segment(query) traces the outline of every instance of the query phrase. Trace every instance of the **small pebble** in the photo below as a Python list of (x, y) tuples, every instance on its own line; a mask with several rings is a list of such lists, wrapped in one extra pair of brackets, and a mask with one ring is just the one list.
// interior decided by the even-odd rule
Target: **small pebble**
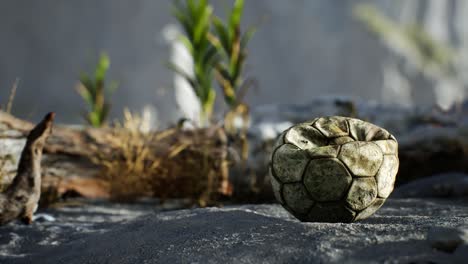
[(433, 248), (443, 251), (448, 252), (453, 252), (463, 245), (468, 245), (468, 226), (461, 226), (454, 228), (449, 228), (439, 227), (431, 228), (428, 233), (427, 238)]
[(56, 220), (56, 218), (51, 215), (47, 214), (37, 214), (33, 216), (33, 221), (40, 222), (55, 222)]

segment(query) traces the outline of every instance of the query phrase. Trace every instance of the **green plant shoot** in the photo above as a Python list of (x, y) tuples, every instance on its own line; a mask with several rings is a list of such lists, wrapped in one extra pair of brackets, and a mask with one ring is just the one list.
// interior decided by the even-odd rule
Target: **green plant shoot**
[(210, 22), (213, 10), (206, 0), (186, 0), (184, 4), (180, 1), (174, 1), (173, 14), (184, 29), (185, 35), (180, 35), (180, 40), (186, 47), (190, 53), (193, 59), (194, 69), (194, 73), (185, 72), (175, 65), (172, 64), (168, 66), (182, 76), (189, 82), (196, 95), (200, 100), (202, 108), (202, 122), (210, 121), (213, 110), (216, 94), (212, 84), (214, 70), (218, 57), (216, 48), (208, 41), (207, 35), (210, 30)]
[(254, 34), (256, 29), (252, 26), (242, 35), (240, 25), (244, 4), (244, 0), (236, 0), (232, 9), (228, 15), (228, 20), (226, 24), (218, 17), (213, 17), (214, 34), (209, 34), (208, 38), (217, 51), (221, 58), (216, 65), (216, 78), (222, 89), (226, 103), (233, 109), (242, 101), (241, 95), (245, 93), (247, 86), (242, 74), (247, 54), (246, 46)]
[(94, 73), (94, 77), (86, 73), (81, 74), (80, 82), (76, 89), (78, 93), (83, 99), (89, 109), (84, 114), (84, 118), (88, 124), (94, 127), (101, 127), (106, 124), (111, 105), (108, 101), (108, 96), (114, 92), (117, 87), (116, 83), (106, 88), (106, 74), (110, 66), (110, 60), (106, 53), (102, 53), (97, 64)]

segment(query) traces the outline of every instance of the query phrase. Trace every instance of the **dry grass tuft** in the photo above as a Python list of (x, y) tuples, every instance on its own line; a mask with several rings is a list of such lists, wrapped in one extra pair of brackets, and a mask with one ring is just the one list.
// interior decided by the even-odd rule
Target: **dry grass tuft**
[(164, 200), (170, 198), (190, 198), (193, 202), (203, 206), (213, 201), (216, 195), (223, 194), (227, 196), (230, 192), (228, 179), (227, 144), (223, 129), (216, 127), (192, 131), (186, 131), (175, 128), (159, 132), (147, 132), (141, 129), (144, 125), (140, 117), (127, 111), (123, 124), (116, 124), (109, 135), (108, 141), (111, 146), (112, 153), (103, 153), (99, 149), (95, 149), (95, 154), (91, 160), (102, 167), (102, 177), (109, 181), (111, 189), (111, 199), (117, 201), (132, 201), (138, 198), (151, 196), (158, 197)]
[(17, 87), (18, 89), (19, 79), (16, 79), (11, 89), (9, 98), (7, 103), (6, 112), (7, 113), (11, 114), (11, 112), (13, 105), (14, 99), (16, 95)]

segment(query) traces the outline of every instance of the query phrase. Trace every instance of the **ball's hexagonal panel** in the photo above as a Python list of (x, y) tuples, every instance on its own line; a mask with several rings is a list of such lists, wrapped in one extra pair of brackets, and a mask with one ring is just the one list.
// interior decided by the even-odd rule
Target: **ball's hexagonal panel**
[(343, 144), (355, 141), (352, 137), (346, 136), (342, 136), (344, 137), (339, 137), (331, 139), (329, 142), (330, 145), (343, 145)]
[(336, 158), (338, 154), (339, 150), (339, 146), (335, 145), (336, 146), (325, 146), (311, 149), (307, 149), (306, 151), (310, 158), (314, 159), (323, 158)]
[(284, 137), (285, 139), (285, 135), (287, 131), (286, 129), (286, 131), (280, 134), (276, 140), (273, 146), (273, 151), (274, 151), (279, 147), (284, 144), (285, 144)]
[(307, 216), (306, 221), (321, 222), (343, 222), (348, 223), (353, 221), (355, 217), (356, 213), (349, 209), (343, 203), (339, 202), (337, 203), (317, 203), (312, 207)]
[(314, 205), (314, 201), (310, 198), (302, 182), (296, 183), (287, 183), (283, 185), (282, 192), (285, 204), (293, 211), (302, 215), (307, 213), (312, 206)]
[(374, 213), (384, 204), (385, 200), (385, 199), (380, 198), (376, 198), (372, 204), (363, 210), (358, 213), (357, 214), (354, 220), (360, 220), (365, 219), (372, 215)]
[(282, 205), (284, 202), (281, 196), (281, 183), (272, 175), (271, 168), (270, 169), (270, 179), (272, 186), (273, 192), (277, 201), (279, 201)]
[(350, 129), (350, 133), (353, 138), (358, 141), (367, 141), (384, 140), (389, 138), (390, 134), (386, 130), (375, 125), (358, 119), (350, 118), (349, 117), (348, 121)]
[(347, 203), (350, 208), (356, 211), (360, 211), (372, 204), (377, 196), (377, 185), (374, 177), (368, 177), (366, 178), (358, 178), (354, 179), (348, 192), (346, 200)]
[(285, 144), (276, 149), (277, 150), (273, 153), (272, 164), (272, 168), (273, 172), (277, 179), (283, 183), (290, 182), (297, 182), (302, 180), (302, 176), (306, 166), (310, 159), (306, 152), (291, 144)]
[(349, 135), (348, 125), (346, 121), (346, 118), (342, 117), (335, 116), (333, 117), (323, 117), (318, 119), (314, 124), (315, 127), (324, 135), (329, 138), (340, 137)]
[(381, 148), (383, 154), (386, 155), (398, 155), (398, 144), (395, 140), (389, 139), (387, 140), (382, 140), (372, 141), (376, 144)]
[(383, 157), (382, 151), (375, 143), (369, 142), (355, 141), (357, 142), (352, 142), (342, 145), (340, 153), (338, 157), (341, 161), (343, 161), (346, 165), (351, 171), (354, 176), (370, 177), (375, 175), (379, 169), (382, 163)]
[(288, 143), (293, 144), (302, 149), (309, 149), (318, 147), (326, 145), (327, 141), (319, 131), (313, 127), (308, 123), (304, 123), (293, 127), (288, 130), (285, 137), (285, 142)]
[(377, 185), (378, 189), (378, 196), (382, 198), (387, 198), (393, 190), (396, 176), (397, 172), (398, 172), (399, 162), (397, 157), (393, 155), (385, 155), (383, 161), (382, 165), (379, 171), (376, 176)]
[(304, 184), (314, 200), (319, 201), (336, 201), (340, 200), (348, 189), (351, 182), (352, 178), (342, 163), (338, 159), (334, 158), (335, 159), (322, 159), (312, 160), (307, 167), (304, 176)]

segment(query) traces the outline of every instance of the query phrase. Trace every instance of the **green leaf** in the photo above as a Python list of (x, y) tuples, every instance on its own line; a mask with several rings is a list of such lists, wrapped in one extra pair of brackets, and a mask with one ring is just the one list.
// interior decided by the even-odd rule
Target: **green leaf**
[(89, 90), (85, 87), (83, 83), (82, 82), (80, 86), (79, 84), (76, 88), (76, 89), (78, 93), (83, 99), (87, 104), (92, 105), (92, 96)]
[(197, 8), (196, 4), (194, 0), (187, 0), (187, 12), (191, 18), (195, 21), (197, 20)]
[(182, 26), (189, 39), (192, 40), (193, 33), (190, 22), (185, 14), (179, 10), (176, 10), (176, 8), (173, 12), (174, 15), (179, 22)]
[(229, 60), (231, 77), (235, 76), (234, 73), (238, 63), (241, 52), (240, 45), (240, 29), (241, 28), (237, 27), (234, 37), (232, 40), (232, 47)]
[(213, 24), (219, 40), (227, 54), (229, 54), (231, 51), (231, 44), (228, 32), (224, 26), (222, 20), (217, 17), (214, 17), (213, 20)]
[(207, 0), (199, 0), (198, 5), (197, 12), (196, 10), (196, 15), (199, 19), (200, 18), (204, 15), (203, 14), (208, 6), (209, 6)]
[(202, 38), (206, 36), (206, 34), (209, 30), (209, 24), (211, 15), (213, 10), (212, 7), (208, 6), (203, 9), (203, 12), (196, 24), (194, 34), (194, 42), (196, 43), (200, 43)]
[[(234, 105), (236, 102), (236, 93), (233, 86), (229, 79), (228, 80), (229, 77), (230, 76), (223, 75), (220, 70), (218, 70), (216, 75), (217, 79), (220, 84), (221, 88), (222, 88), (225, 100), (230, 106)], [(228, 77), (228, 78), (224, 78), (227, 77)]]
[(241, 39), (240, 46), (241, 50), (244, 50), (249, 42), (256, 32), (257, 28), (255, 27), (249, 27), (249, 28), (243, 35)]
[(96, 69), (95, 74), (95, 80), (98, 81), (103, 81), (105, 78), (106, 73), (110, 66), (110, 60), (107, 54), (103, 53), (100, 56)]
[(219, 74), (220, 74), (222, 78), (227, 80), (231, 83), (232, 83), (231, 76), (228, 70), (225, 65), (221, 64), (220, 63), (216, 69)]
[(88, 122), (94, 127), (100, 127), (101, 124), (99, 114), (96, 112), (90, 112), (88, 115)]
[(229, 26), (229, 31), (228, 33), (231, 39), (234, 37), (235, 31), (240, 25), (240, 22), (243, 10), (244, 2), (244, 0), (236, 0), (234, 3), (234, 5), (229, 18), (229, 23), (228, 28)]
[(174, 64), (170, 62), (167, 62), (166, 65), (167, 67), (175, 72), (180, 75), (187, 80), (194, 90), (196, 93), (196, 80), (188, 73), (182, 70), (181, 68)]
[(179, 35), (178, 38), (178, 39), (187, 49), (192, 56), (193, 56), (194, 52), (194, 50), (193, 46), (191, 42), (187, 37), (183, 35)]
[(203, 67), (209, 68), (213, 68), (218, 60), (218, 56), (219, 57), (217, 53), (218, 53), (217, 49), (213, 46), (210, 46), (208, 49), (203, 52), (202, 63)]
[(101, 127), (105, 122), (105, 119), (106, 121), (110, 110), (110, 104), (108, 103), (104, 103), (102, 111), (101, 110), (100, 115), (99, 122)]

